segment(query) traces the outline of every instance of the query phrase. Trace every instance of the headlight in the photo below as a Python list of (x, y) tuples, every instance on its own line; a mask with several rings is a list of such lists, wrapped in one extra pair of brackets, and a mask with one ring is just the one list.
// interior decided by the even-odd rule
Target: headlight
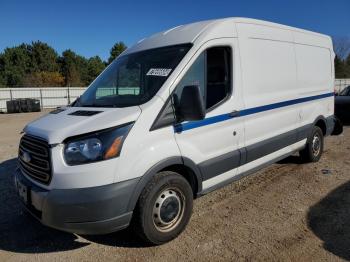
[(64, 154), (64, 159), (68, 165), (75, 165), (105, 160), (119, 156), (123, 143), (127, 135), (133, 124), (132, 122), (128, 124), (95, 132), (66, 139), (65, 143)]

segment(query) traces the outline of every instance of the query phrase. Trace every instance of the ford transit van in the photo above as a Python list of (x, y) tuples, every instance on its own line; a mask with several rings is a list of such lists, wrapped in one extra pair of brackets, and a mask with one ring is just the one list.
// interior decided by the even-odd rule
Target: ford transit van
[(176, 27), (142, 40), (126, 50), (96, 78), (81, 97), (71, 105), (57, 109), (27, 125), (19, 145), (19, 166), (15, 174), (15, 182), (19, 197), (30, 212), (45, 225), (61, 230), (81, 234), (102, 234), (117, 231), (131, 225), (144, 240), (154, 244), (159, 244), (172, 240), (182, 232), (190, 220), (194, 199), (297, 152), (305, 162), (317, 162), (322, 154), (325, 136), (330, 135), (334, 127), (334, 55), (331, 38), (324, 35), (274, 23), (242, 18), (227, 18), (194, 23)]

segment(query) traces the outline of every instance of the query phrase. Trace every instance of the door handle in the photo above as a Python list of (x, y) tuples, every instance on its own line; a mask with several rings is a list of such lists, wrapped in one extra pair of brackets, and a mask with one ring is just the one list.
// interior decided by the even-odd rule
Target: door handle
[(240, 111), (235, 110), (230, 113), (229, 114), (230, 117), (238, 117), (240, 115)]

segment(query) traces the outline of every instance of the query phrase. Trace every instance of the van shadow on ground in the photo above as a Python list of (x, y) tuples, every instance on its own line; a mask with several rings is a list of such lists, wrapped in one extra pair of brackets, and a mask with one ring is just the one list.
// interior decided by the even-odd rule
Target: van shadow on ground
[(346, 119), (344, 119), (342, 120), (342, 124), (345, 126), (350, 126), (350, 117)]
[(324, 249), (343, 259), (350, 260), (350, 182), (347, 182), (331, 192), (319, 202), (310, 208), (308, 214), (308, 226), (314, 233), (318, 237), (322, 240)]
[[(22, 205), (19, 201), (15, 192), (12, 175), (17, 165), (17, 160), (14, 158), (0, 163), (0, 240), (0, 250), (22, 253), (45, 253), (78, 249), (91, 244), (87, 241), (80, 241), (76, 235), (55, 230), (44, 226), (25, 211)], [(112, 246), (129, 247), (142, 247), (141, 243), (126, 230), (112, 234), (100, 236), (84, 236), (82, 237), (90, 241)]]

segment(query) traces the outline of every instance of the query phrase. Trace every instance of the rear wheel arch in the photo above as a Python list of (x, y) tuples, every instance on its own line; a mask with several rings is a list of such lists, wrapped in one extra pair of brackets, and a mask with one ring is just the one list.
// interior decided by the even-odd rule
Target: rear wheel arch
[(318, 162), (322, 155), (324, 146), (324, 137), (322, 129), (317, 125), (313, 125), (312, 129), (309, 136), (308, 135), (307, 141), (305, 147), (301, 150), (299, 152), (301, 158), (303, 162), (308, 163), (314, 162)]
[(324, 136), (326, 136), (327, 132), (327, 122), (325, 117), (321, 116), (319, 116), (319, 118), (318, 116), (314, 122), (313, 126), (317, 126), (321, 129)]

